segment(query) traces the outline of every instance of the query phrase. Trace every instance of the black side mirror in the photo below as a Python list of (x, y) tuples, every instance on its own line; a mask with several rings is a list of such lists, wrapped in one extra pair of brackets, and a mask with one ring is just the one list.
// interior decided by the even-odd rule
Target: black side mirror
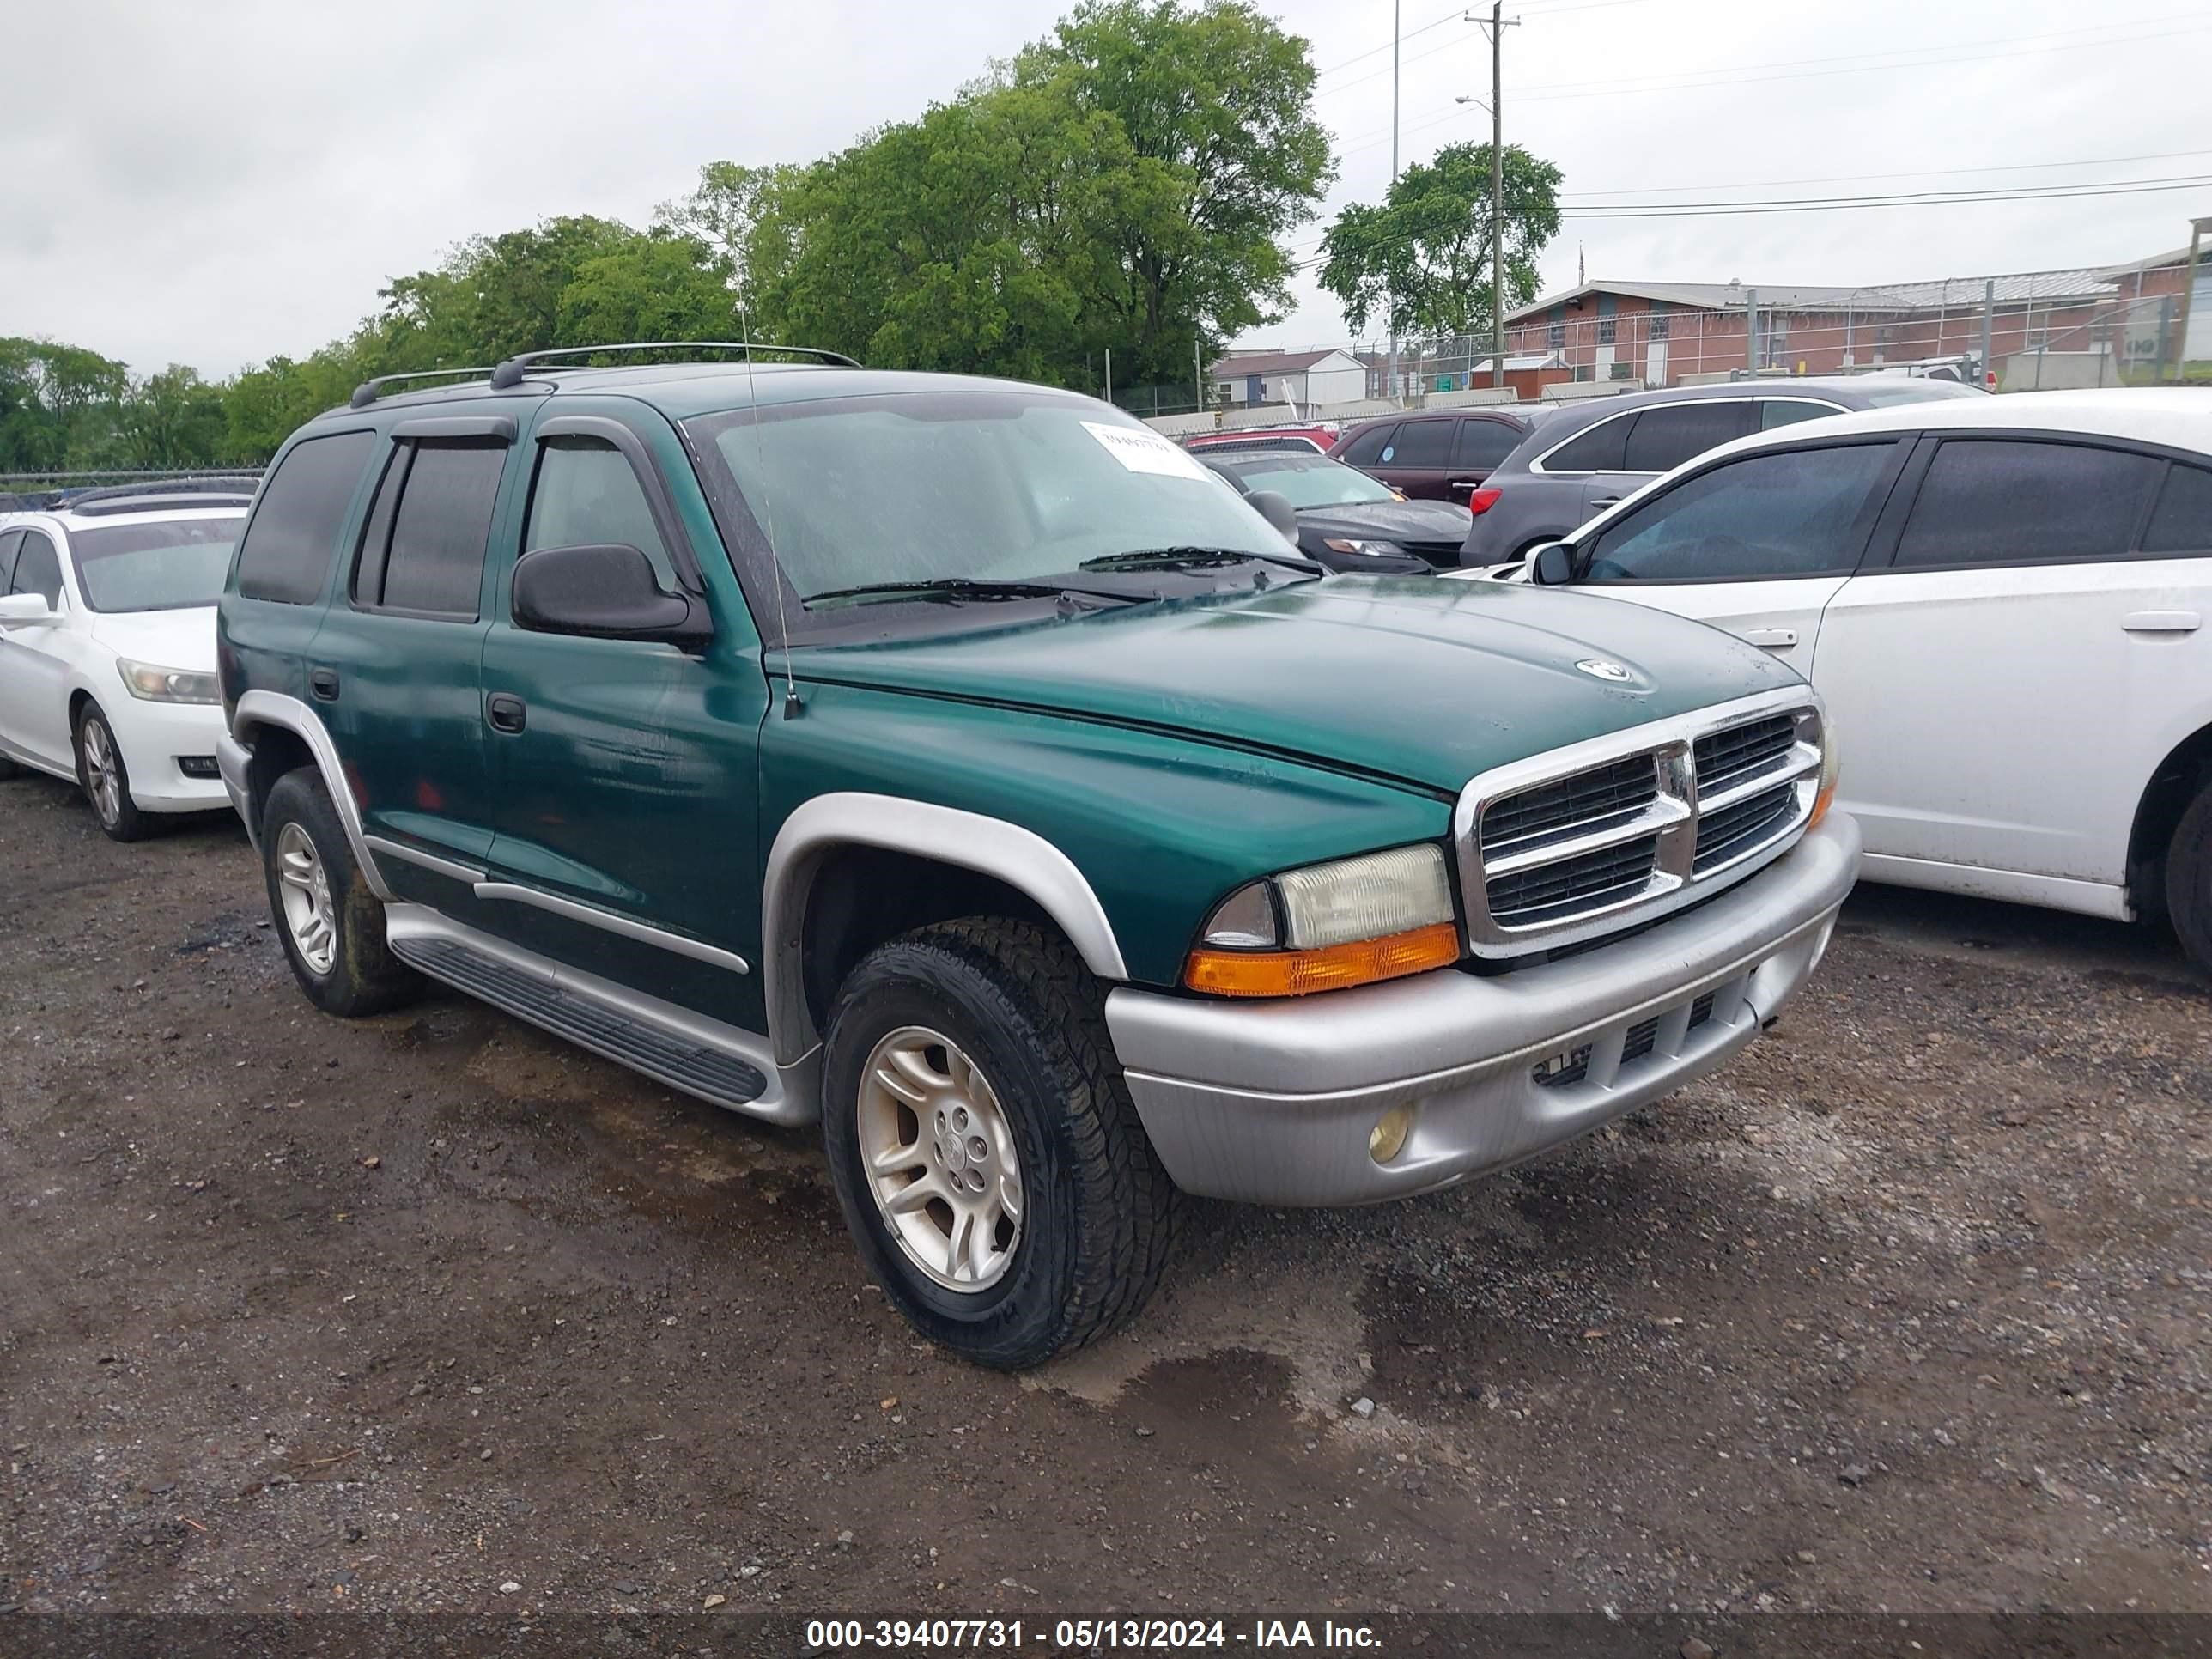
[(1298, 526), (1295, 509), (1287, 497), (1278, 492), (1258, 489), (1245, 498), (1286, 540), (1296, 545), (1298, 540)]
[(705, 644), (713, 632), (702, 599), (663, 591), (650, 560), (641, 550), (629, 544), (587, 544), (541, 549), (524, 554), (515, 564), (511, 606), (515, 626), (528, 630), (586, 637), (670, 642), (690, 649)]
[(1531, 579), (1535, 584), (1552, 586), (1569, 584), (1573, 579), (1573, 550), (1567, 543), (1552, 542), (1538, 546), (1531, 556)]

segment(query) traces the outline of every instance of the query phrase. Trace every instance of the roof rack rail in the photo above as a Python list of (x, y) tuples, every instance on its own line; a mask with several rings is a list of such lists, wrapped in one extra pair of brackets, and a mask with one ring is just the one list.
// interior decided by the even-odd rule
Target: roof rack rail
[(793, 353), (818, 358), (835, 364), (858, 368), (863, 366), (852, 357), (827, 349), (745, 341), (679, 340), (626, 343), (534, 350), (516, 355), (503, 362), (490, 372), (490, 386), (495, 390), (505, 390), (522, 382), (526, 365), (552, 358), (610, 353), (676, 349), (701, 349)]
[(244, 473), (214, 477), (204, 476), (143, 480), (130, 483), (88, 489), (66, 497), (64, 503), (69, 511), (76, 512), (105, 504), (104, 511), (129, 510), (120, 504), (151, 498), (175, 499), (204, 495), (228, 501), (250, 499), (259, 482), (257, 474)]
[(376, 400), (384, 386), (396, 383), (449, 376), (491, 375), (496, 372), (489, 365), (466, 368), (398, 373), (374, 377), (357, 386), (349, 398), (349, 407), (356, 409), (367, 407)]

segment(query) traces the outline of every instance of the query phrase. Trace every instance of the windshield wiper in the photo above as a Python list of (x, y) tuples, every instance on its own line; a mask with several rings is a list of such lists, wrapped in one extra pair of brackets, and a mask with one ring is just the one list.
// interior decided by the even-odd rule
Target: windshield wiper
[(1221, 567), (1258, 562), (1279, 565), (1307, 574), (1325, 574), (1325, 568), (1316, 562), (1292, 555), (1273, 555), (1238, 550), (1193, 545), (1175, 545), (1137, 550), (1083, 560), (1078, 568), (1085, 570), (1140, 569), (1145, 570), (1181, 570)]
[(1074, 593), (1093, 598), (1121, 599), (1127, 596), (1084, 589), (1072, 589), (1064, 584), (948, 577), (933, 579), (878, 582), (824, 591), (805, 596), (801, 603), (810, 605), (825, 599), (902, 596), (954, 602), (969, 600), (990, 601), (1042, 598), (1057, 599)]

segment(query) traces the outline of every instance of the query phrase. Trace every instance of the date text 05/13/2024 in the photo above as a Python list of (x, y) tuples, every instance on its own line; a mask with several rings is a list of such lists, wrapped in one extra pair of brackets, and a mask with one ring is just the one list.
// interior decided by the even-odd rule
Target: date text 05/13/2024
[(966, 1619), (810, 1620), (806, 1631), (807, 1647), (813, 1651), (986, 1649), (1168, 1650), (1211, 1648), (1375, 1650), (1380, 1639), (1369, 1626), (1304, 1620), (1255, 1620), (1241, 1627), (1223, 1620), (1114, 1618), (1042, 1621)]

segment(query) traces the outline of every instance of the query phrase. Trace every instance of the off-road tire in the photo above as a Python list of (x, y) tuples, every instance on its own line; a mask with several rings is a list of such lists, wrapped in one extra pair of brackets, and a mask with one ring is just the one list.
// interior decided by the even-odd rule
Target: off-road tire
[[(381, 1012), (416, 999), (424, 988), (422, 978), (392, 955), (386, 940), (383, 905), (372, 893), (355, 859), (345, 830), (317, 769), (305, 766), (283, 775), (271, 789), (264, 811), (259, 842), (273, 926), (301, 988), (319, 1009), (349, 1018)], [(337, 945), (329, 971), (318, 975), (304, 958), (286, 918), (276, 851), (283, 827), (295, 823), (305, 832), (327, 874)]]
[[(112, 727), (99, 703), (88, 699), (81, 708), (72, 729), (73, 755), (77, 781), (97, 824), (112, 840), (125, 843), (137, 842), (155, 833), (161, 823), (156, 815), (143, 812), (131, 799), (129, 770)], [(87, 749), (88, 730), (96, 726), (112, 758), (117, 794), (115, 816), (112, 822), (105, 817), (94, 793)]]
[[(1103, 988), (1066, 940), (1032, 923), (974, 917), (933, 926), (887, 942), (862, 959), (841, 988), (830, 1023), (823, 1066), (824, 1135), (832, 1182), (862, 1258), (893, 1304), (921, 1334), (982, 1366), (1024, 1369), (1095, 1339), (1136, 1315), (1157, 1287), (1177, 1233), (1181, 1198), (1153, 1151), (1132, 1102), (1104, 1021)], [(910, 1024), (945, 1032), (981, 1066), (1014, 1132), (1024, 1188), (1023, 1229), (1005, 1276), (981, 1292), (950, 1291), (919, 1272), (888, 1230), (862, 1165), (858, 1113), (861, 1069), (884, 1035)]]
[(2189, 958), (2200, 972), (2212, 977), (2212, 777), (2207, 777), (2178, 824), (2165, 858), (2165, 903), (2166, 914)]

